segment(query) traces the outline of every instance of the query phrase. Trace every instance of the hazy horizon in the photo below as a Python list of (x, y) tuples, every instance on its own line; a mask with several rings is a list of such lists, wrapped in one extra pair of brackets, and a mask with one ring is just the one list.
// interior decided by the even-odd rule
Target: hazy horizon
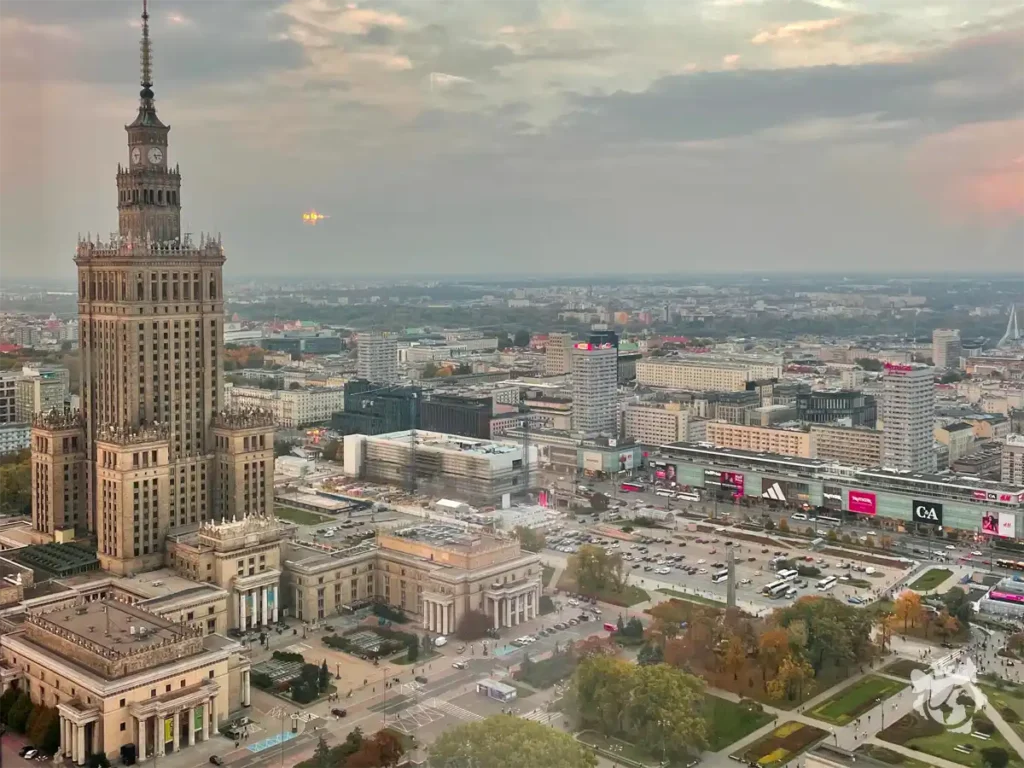
[[(1024, 273), (1024, 7), (1011, 0), (964, 3), (921, 0), (640, 0), (344, 3), (321, 0), (199, 3), (150, 0), (158, 115), (171, 126), (169, 160), (182, 166), (183, 230), (222, 232), (229, 280), (350, 276), (353, 280), (598, 278), (632, 272), (640, 279), (724, 274), (889, 276)], [(0, 9), (0, 247), (4, 279), (72, 279), (76, 235), (116, 229), (116, 167), (128, 161), (124, 126), (134, 118), (138, 91), (139, 0), (6, 1)], [(301, 212), (314, 208), (331, 217), (314, 227), (301, 224)]]

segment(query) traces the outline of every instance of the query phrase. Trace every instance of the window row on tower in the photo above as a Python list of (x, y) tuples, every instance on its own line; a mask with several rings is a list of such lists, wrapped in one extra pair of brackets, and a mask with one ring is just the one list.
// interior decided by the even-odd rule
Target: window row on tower
[(135, 295), (129, 295), (128, 273), (112, 271), (89, 272), (88, 279), (84, 274), (81, 279), (80, 300), (99, 301), (191, 301), (216, 300), (219, 294), (217, 279), (213, 273), (207, 276), (205, 296), (202, 291), (203, 284), (200, 272), (150, 272), (148, 281), (149, 289), (147, 293), (145, 273), (140, 272), (135, 275)]
[(123, 205), (139, 204), (172, 205), (179, 205), (178, 191), (170, 190), (143, 188), (141, 189), (122, 189), (119, 193), (119, 203)]

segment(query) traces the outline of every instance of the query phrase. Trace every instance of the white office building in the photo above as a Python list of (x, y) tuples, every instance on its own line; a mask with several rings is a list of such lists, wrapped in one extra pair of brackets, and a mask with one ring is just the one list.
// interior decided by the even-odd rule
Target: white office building
[(398, 365), (398, 345), (397, 338), (387, 333), (375, 333), (361, 333), (357, 335), (358, 353), (358, 377), (374, 383), (394, 383), (399, 380)]
[(571, 358), (573, 403), (572, 426), (573, 432), (581, 432), (589, 436), (602, 434), (610, 436), (618, 436), (618, 424), (617, 381), (618, 377), (618, 351), (611, 343), (595, 344), (581, 341), (573, 346)]
[(883, 465), (888, 468), (918, 472), (937, 472), (937, 467), (933, 424), (935, 405), (934, 368), (922, 365), (889, 363), (885, 367), (883, 379)]
[(960, 331), (956, 329), (934, 329), (933, 334), (933, 342), (932, 359), (936, 368), (941, 369), (950, 368), (955, 369), (959, 367), (962, 349), (961, 344)]

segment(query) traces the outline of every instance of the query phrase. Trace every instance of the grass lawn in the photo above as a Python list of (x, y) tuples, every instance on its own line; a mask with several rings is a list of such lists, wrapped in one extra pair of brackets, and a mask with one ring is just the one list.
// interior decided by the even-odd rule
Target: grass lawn
[(708, 723), (708, 750), (717, 752), (745, 737), (771, 721), (772, 716), (762, 711), (757, 711), (737, 703), (711, 695), (705, 695), (704, 715)]
[(1003, 718), (1019, 736), (1024, 737), (1024, 692), (1024, 686), (987, 675), (982, 675), (978, 684), (988, 698), (990, 705), (996, 709)]
[[(1024, 761), (997, 730), (989, 739), (979, 739), (970, 734), (948, 731), (939, 723), (915, 712), (905, 716), (878, 734), (878, 738), (973, 768), (985, 768), (981, 752), (984, 748), (999, 747), (1005, 750), (1010, 758), (1009, 765), (1018, 768), (1024, 765)], [(974, 746), (970, 753), (957, 752), (955, 748), (959, 745)]]
[(856, 749), (856, 753), (873, 759), (879, 762), (895, 766), (901, 766), (904, 768), (930, 768), (930, 764), (904, 755), (876, 744), (864, 744)]
[(906, 683), (875, 675), (869, 675), (835, 694), (809, 711), (810, 716), (837, 725), (845, 725), (874, 707), (881, 701), (891, 696), (906, 687)]
[(621, 758), (643, 765), (657, 765), (659, 760), (631, 743), (593, 731), (583, 731), (576, 735), (576, 739), (582, 743), (597, 749), (610, 759)]
[(567, 568), (559, 579), (557, 587), (560, 591), (580, 594), (595, 598), (600, 602), (626, 607), (649, 601), (651, 596), (645, 591), (632, 585), (626, 585), (623, 590), (617, 591), (612, 589), (587, 592), (581, 591), (577, 586), (574, 579), (570, 576)]
[(726, 608), (726, 602), (705, 597), (686, 593), (671, 589), (662, 589), (658, 591), (665, 595), (677, 598), (686, 601), (710, 606), (718, 608)]
[(542, 588), (547, 587), (549, 582), (555, 571), (553, 567), (546, 565), (542, 565)]
[(922, 662), (906, 659), (900, 659), (885, 666), (880, 671), (889, 675), (907, 680), (911, 680), (912, 673), (916, 670), (926, 674), (930, 670), (930, 666)]
[(765, 736), (759, 739), (738, 753), (731, 756), (749, 765), (757, 764), (762, 768), (772, 768), (783, 765), (811, 747), (827, 735), (826, 731), (813, 726), (795, 721), (787, 721)]
[(325, 523), (332, 522), (333, 518), (328, 517), (300, 509), (275, 505), (274, 513), (277, 518), (300, 525), (319, 525)]
[(952, 575), (952, 571), (942, 568), (932, 568), (924, 573), (917, 579), (909, 585), (909, 588), (916, 591), (926, 591), (934, 589), (944, 582)]

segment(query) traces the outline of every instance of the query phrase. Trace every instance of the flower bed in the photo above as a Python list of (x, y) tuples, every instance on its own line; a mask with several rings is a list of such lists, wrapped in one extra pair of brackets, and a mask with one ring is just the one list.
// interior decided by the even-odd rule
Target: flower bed
[(809, 748), (826, 736), (827, 732), (819, 728), (795, 721), (789, 721), (782, 724), (769, 734), (754, 742), (739, 753), (735, 753), (733, 757), (749, 765), (758, 765), (764, 768), (771, 768), (782, 765)]

